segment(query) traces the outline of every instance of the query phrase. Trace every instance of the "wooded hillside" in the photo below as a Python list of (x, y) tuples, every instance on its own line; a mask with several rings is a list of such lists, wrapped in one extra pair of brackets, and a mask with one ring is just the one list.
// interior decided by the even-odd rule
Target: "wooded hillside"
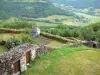
[(12, 1), (9, 0), (5, 1), (1, 0), (0, 3), (0, 18), (3, 19), (1, 18), (5, 19), (3, 18), (16, 17), (25, 17), (30, 18), (31, 16), (31, 18), (46, 17), (52, 15), (68, 15), (66, 16), (74, 15), (74, 14), (68, 11), (65, 11), (57, 7), (56, 7), (51, 3), (45, 0), (36, 0), (38, 1), (34, 0), (29, 0), (29, 2), (26, 1), (28, 0), (10, 0)]

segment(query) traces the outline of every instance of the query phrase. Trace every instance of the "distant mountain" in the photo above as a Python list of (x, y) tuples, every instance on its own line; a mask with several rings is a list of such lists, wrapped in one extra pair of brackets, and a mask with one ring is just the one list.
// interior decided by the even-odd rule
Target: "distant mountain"
[(89, 7), (100, 8), (100, 0), (48, 0), (54, 3), (64, 4), (68, 6), (72, 6), (76, 8), (85, 8)]
[(74, 15), (72, 12), (66, 11), (63, 10), (57, 7), (56, 7), (50, 2), (46, 0), (1, 0), (0, 3), (0, 18), (4, 18), (15, 17), (25, 17), (30, 18), (31, 16), (31, 18), (46, 17), (52, 15), (68, 15), (66, 16)]

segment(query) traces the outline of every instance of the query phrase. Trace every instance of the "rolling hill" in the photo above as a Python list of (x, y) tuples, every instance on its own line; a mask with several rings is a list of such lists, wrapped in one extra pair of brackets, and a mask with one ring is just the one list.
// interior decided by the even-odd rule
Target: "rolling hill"
[(0, 18), (2, 19), (3, 17), (3, 19), (11, 17), (25, 17), (30, 18), (31, 16), (31, 18), (46, 17), (52, 15), (66, 15), (67, 16), (74, 15), (72, 12), (66, 11), (63, 10), (57, 7), (56, 7), (50, 2), (46, 0), (1, 0), (0, 5)]

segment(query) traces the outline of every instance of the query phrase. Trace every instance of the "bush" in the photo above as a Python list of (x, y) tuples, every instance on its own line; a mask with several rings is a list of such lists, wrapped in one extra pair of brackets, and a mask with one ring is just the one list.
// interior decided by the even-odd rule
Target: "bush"
[(26, 28), (24, 32), (26, 34), (30, 34), (32, 31), (32, 29)]
[(32, 37), (29, 36), (31, 35), (25, 34), (27, 35), (22, 34), (22, 42), (25, 43), (32, 43), (33, 41)]
[(40, 44), (40, 41), (36, 39), (33, 39), (32, 36), (31, 36), (27, 34), (25, 35), (26, 34), (22, 34), (22, 42), (25, 43), (29, 43), (36, 44)]
[(12, 38), (8, 40), (7, 41), (5, 45), (8, 49), (9, 49), (21, 44), (21, 41), (17, 39), (13, 38)]
[(20, 21), (8, 22), (4, 21), (1, 26), (3, 28), (11, 28), (15, 29), (28, 28), (32, 28), (33, 25), (35, 25), (35, 23), (32, 23), (32, 24), (27, 21), (26, 21), (18, 20)]
[(46, 29), (43, 31), (54, 35), (58, 35), (64, 37), (73, 37), (77, 38), (81, 40), (94, 41), (100, 42), (100, 21), (99, 23), (95, 23), (88, 25), (90, 26), (82, 27), (75, 27), (71, 26), (73, 27), (69, 26), (71, 27), (64, 25), (61, 24), (59, 25), (55, 28), (51, 29)]
[(0, 45), (5, 45), (6, 43), (6, 41), (2, 41), (4, 40), (0, 41)]

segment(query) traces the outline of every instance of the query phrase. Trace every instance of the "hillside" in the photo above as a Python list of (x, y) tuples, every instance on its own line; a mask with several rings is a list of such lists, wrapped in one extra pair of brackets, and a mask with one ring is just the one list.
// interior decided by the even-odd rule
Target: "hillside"
[(48, 53), (32, 62), (33, 65), (28, 70), (21, 74), (24, 75), (99, 75), (100, 73), (100, 58), (99, 54), (100, 56), (100, 51), (96, 49), (89, 49), (85, 47), (82, 47), (78, 48), (64, 48), (58, 49)]
[(2, 18), (17, 17), (25, 17), (30, 18), (31, 16), (31, 18), (46, 17), (52, 15), (66, 15), (67, 16), (74, 15), (74, 14), (68, 11), (65, 11), (59, 8), (54, 6), (53, 4), (46, 0), (4, 0), (6, 1), (1, 0), (0, 5), (0, 16), (1, 20)]
[(89, 7), (100, 8), (100, 0), (48, 0), (54, 3), (64, 4), (68, 6), (72, 6), (76, 8), (88, 8)]

